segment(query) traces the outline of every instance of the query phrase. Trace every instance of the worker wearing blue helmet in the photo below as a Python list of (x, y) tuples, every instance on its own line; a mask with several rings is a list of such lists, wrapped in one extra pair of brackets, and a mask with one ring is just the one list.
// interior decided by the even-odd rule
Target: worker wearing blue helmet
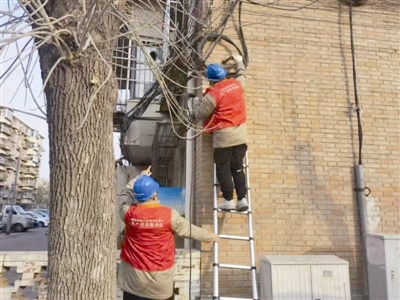
[(218, 241), (218, 236), (199, 227), (192, 225), (175, 210), (160, 204), (158, 197), (159, 184), (151, 176), (149, 168), (130, 182), (121, 197), (120, 214), (125, 224), (125, 233), (121, 247), (121, 262), (118, 273), (118, 285), (123, 291), (123, 300), (158, 300), (173, 299), (173, 283), (175, 252), (175, 244), (174, 233), (181, 237), (190, 238), (209, 243)]
[[(247, 134), (246, 121), (247, 119), (244, 92), (246, 81), (245, 68), (242, 56), (234, 56), (236, 71), (236, 78), (226, 78), (227, 72), (221, 65), (215, 64), (209, 64), (206, 71), (206, 76), (210, 86), (201, 99), (195, 98), (193, 112), (195, 120), (204, 122), (204, 132), (213, 133), (214, 160), (216, 164), (216, 173), (224, 201), (219, 205), (219, 209), (229, 211), (231, 210), (244, 211), (248, 209), (248, 203), (245, 197), (247, 193), (245, 175), (243, 169), (243, 160), (247, 150)], [(236, 191), (237, 201), (236, 207), (233, 198), (234, 187)]]

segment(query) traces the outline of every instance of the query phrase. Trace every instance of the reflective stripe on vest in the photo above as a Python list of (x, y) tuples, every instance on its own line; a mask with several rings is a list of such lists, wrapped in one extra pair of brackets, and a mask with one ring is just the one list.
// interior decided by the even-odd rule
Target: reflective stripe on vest
[(211, 132), (230, 127), (238, 126), (246, 122), (246, 109), (243, 90), (240, 82), (235, 79), (228, 79), (215, 84), (206, 90), (206, 93), (210, 94), (216, 101), (216, 107), (213, 114), (211, 115), (209, 119), (204, 122), (204, 128), (205, 132)]
[(171, 228), (171, 217), (172, 213), (170, 208), (156, 204), (147, 206), (134, 205), (130, 207), (125, 216), (126, 234), (121, 249), (121, 259), (135, 268), (144, 271), (161, 271), (169, 269), (174, 266), (175, 252), (175, 244), (174, 235)]

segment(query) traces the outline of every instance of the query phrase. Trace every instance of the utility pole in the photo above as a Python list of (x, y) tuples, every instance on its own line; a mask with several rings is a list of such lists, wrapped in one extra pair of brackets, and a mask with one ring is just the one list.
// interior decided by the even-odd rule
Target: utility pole
[(16, 171), (15, 175), (14, 184), (12, 192), (13, 193), (12, 196), (10, 204), (10, 209), (8, 214), (6, 230), (6, 235), (8, 235), (10, 234), (11, 224), (13, 212), (13, 206), (15, 201), (17, 189), (18, 174), (19, 170), (21, 155), (22, 151), (20, 147), (20, 152), (18, 158)]

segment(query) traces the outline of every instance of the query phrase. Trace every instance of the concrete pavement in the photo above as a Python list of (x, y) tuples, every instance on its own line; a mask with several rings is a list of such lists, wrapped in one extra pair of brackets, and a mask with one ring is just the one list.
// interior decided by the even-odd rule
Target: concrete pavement
[(45, 233), (49, 229), (46, 227), (43, 228), (35, 228), (31, 229), (26, 232), (17, 233), (11, 232), (10, 235), (6, 235), (4, 232), (0, 233), (0, 252), (13, 251), (48, 251), (48, 237)]
[[(26, 232), (17, 233), (11, 232), (10, 235), (7, 235), (3, 232), (0, 233), (0, 252), (19, 251), (47, 251), (48, 247), (48, 236), (46, 235), (47, 227), (43, 228), (35, 228), (31, 229)], [(21, 274), (16, 273), (15, 267), (5, 272), (3, 276), (8, 279), (10, 285), (13, 285), (16, 279), (21, 279)], [(30, 287), (26, 287), (23, 291), (23, 295), (28, 299), (36, 299), (37, 293)], [(0, 294), (0, 299), (2, 298)]]

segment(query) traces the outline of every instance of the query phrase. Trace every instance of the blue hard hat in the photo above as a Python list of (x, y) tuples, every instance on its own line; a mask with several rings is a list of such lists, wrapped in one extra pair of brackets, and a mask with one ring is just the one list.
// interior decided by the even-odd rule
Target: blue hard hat
[(137, 178), (137, 179), (134, 184), (133, 189), (134, 198), (138, 201), (145, 201), (151, 198), (159, 189), (159, 184), (152, 178), (146, 175), (142, 175)]
[(219, 81), (223, 80), (226, 76), (227, 75), (227, 71), (221, 66), (217, 64), (209, 64), (207, 67), (206, 75), (208, 80), (211, 81)]

